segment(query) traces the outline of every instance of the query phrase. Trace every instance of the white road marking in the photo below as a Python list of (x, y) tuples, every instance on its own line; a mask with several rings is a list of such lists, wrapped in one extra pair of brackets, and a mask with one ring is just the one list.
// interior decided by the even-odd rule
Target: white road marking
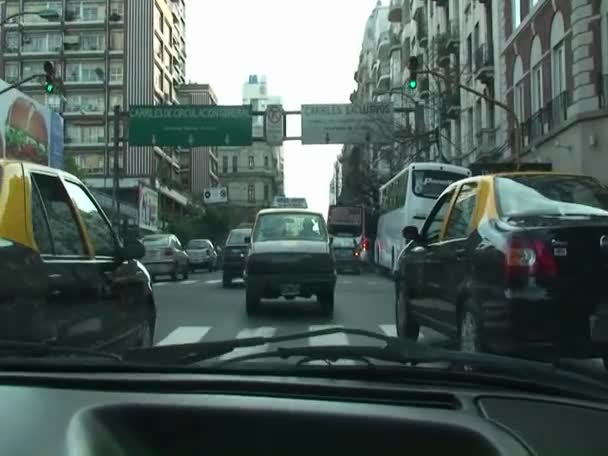
[(160, 283), (155, 283), (154, 282), (153, 287), (157, 287), (164, 286), (168, 284), (168, 282), (158, 282)]
[[(320, 336), (309, 337), (309, 345), (313, 346), (332, 345), (342, 346), (349, 345), (349, 341), (347, 335), (342, 333), (337, 333)], [(338, 327), (342, 327), (342, 325), (313, 325), (308, 327), (309, 331), (314, 331)], [(342, 359), (332, 363), (336, 365), (352, 365), (356, 363), (352, 360)], [(308, 364), (319, 365), (326, 365), (325, 361), (320, 360), (311, 362)]]
[(354, 282), (351, 280), (341, 280), (340, 283), (343, 284), (351, 284)]
[(198, 280), (185, 280), (181, 282), (179, 282), (183, 285), (194, 284), (198, 282)]
[(379, 326), (384, 333), (388, 336), (392, 337), (396, 337), (397, 335), (396, 330), (396, 326), (393, 324), (385, 324), (383, 325), (379, 325)]
[(157, 346), (175, 344), (192, 343), (200, 341), (212, 327), (196, 326), (182, 326), (175, 329), (167, 336), (156, 344)]
[(218, 284), (222, 282), (222, 280), (220, 279), (210, 279), (212, 280), (207, 280), (203, 283), (208, 284)]
[[(278, 329), (274, 327), (258, 327), (256, 328), (245, 328), (238, 332), (236, 339), (240, 339), (254, 337), (272, 337)], [(263, 352), (268, 350), (268, 344), (256, 346), (239, 348), (231, 352), (220, 357), (223, 360), (255, 353)]]

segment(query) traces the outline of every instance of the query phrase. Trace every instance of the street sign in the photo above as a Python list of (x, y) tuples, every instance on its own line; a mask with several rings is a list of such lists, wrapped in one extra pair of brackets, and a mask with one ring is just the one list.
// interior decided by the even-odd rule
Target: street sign
[(394, 142), (394, 117), (392, 103), (370, 103), (368, 104), (336, 104), (314, 105), (301, 105), (302, 144), (388, 144)]
[(273, 146), (279, 146), (283, 144), (284, 134), (284, 113), (281, 105), (268, 105), (267, 108), (265, 118), (265, 135), (267, 144)]
[(209, 204), (228, 203), (228, 193), (226, 187), (212, 187), (205, 189), (204, 194), (203, 193), (205, 203)]
[(158, 217), (159, 195), (157, 191), (140, 183), (139, 187), (138, 224), (140, 228), (151, 231), (157, 231), (159, 221)]
[(129, 144), (135, 146), (177, 146), (186, 147), (209, 146), (247, 146), (252, 144), (252, 117), (251, 106), (176, 105), (131, 105), (129, 109), (129, 121), (128, 136)]

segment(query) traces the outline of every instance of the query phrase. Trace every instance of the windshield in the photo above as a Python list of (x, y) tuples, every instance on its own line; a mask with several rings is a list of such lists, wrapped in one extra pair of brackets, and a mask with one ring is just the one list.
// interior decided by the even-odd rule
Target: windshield
[[(549, 357), (567, 361), (568, 368), (608, 381), (608, 81), (608, 0), (303, 0), (0, 0), (0, 278), (0, 368), (5, 356), (1, 341), (35, 342), (123, 354), (134, 348), (152, 350), (171, 372), (170, 349), (158, 355), (157, 347), (287, 335), (337, 327), (369, 331), (425, 348), (530, 359), (545, 366)], [(252, 345), (229, 355), (265, 353), (288, 346), (347, 348), (367, 343), (351, 332)], [(313, 365), (334, 376), (333, 366), (361, 366), (363, 357), (347, 360), (331, 357)], [(272, 361), (295, 369), (299, 360), (279, 358)], [(74, 356), (74, 362), (93, 365), (87, 357)], [(419, 362), (415, 369), (442, 369)], [(251, 370), (258, 360), (238, 366)], [(513, 375), (525, 378), (527, 373), (513, 369)]]
[(269, 214), (261, 215), (256, 223), (253, 233), (253, 242), (285, 240), (298, 240), (317, 241), (322, 242), (327, 240), (327, 232), (323, 218), (315, 214), (301, 213), (287, 213), (283, 213)]
[(230, 234), (227, 240), (227, 245), (234, 244), (245, 244), (246, 242), (246, 238), (251, 236), (251, 230), (249, 229), (245, 229), (241, 230), (233, 230)]
[(576, 215), (583, 214), (608, 216), (608, 190), (597, 181), (591, 178), (571, 176), (532, 175), (517, 177), (496, 177), (496, 189), (500, 215), (504, 217), (529, 214), (534, 215)]

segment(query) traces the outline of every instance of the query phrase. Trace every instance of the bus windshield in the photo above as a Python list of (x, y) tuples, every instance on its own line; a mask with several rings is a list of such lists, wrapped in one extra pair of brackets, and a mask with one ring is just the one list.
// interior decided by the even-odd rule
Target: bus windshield
[(414, 195), (420, 197), (436, 199), (450, 184), (466, 177), (466, 175), (449, 171), (435, 170), (414, 170), (412, 174), (413, 178), (412, 186)]

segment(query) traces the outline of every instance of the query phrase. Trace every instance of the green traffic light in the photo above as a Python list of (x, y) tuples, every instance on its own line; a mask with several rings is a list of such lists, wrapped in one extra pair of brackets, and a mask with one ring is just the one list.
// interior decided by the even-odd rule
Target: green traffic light
[(408, 84), (409, 88), (412, 89), (416, 89), (417, 85), (417, 81), (415, 80), (410, 80)]
[(51, 84), (46, 84), (45, 88), (46, 92), (50, 94), (51, 92), (52, 94), (54, 90), (54, 86)]

